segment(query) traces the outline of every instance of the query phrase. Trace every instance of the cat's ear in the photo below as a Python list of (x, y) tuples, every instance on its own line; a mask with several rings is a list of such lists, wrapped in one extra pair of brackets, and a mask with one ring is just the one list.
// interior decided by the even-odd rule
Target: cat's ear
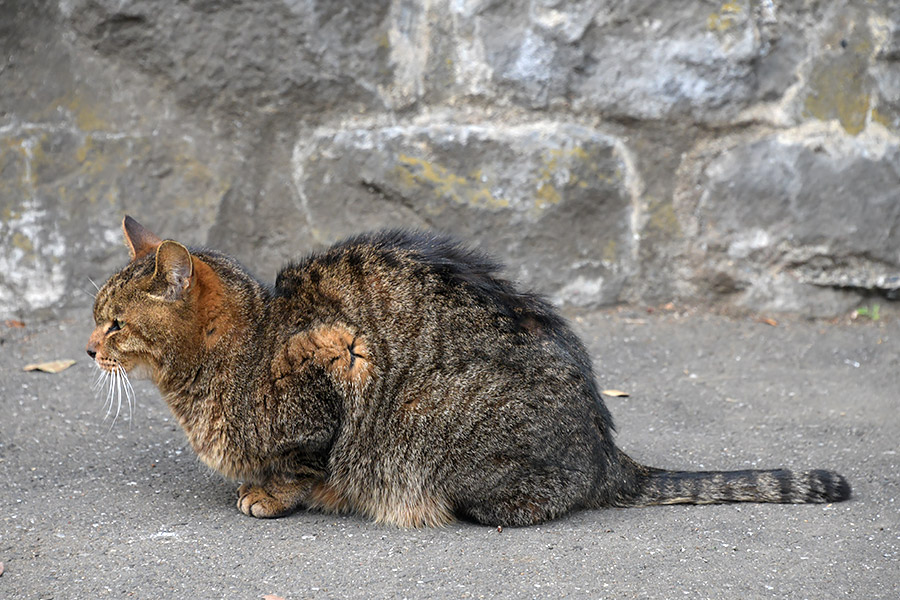
[(193, 274), (193, 266), (192, 257), (186, 247), (179, 243), (171, 240), (165, 240), (160, 243), (156, 251), (156, 264), (154, 277), (161, 292), (160, 297), (169, 301), (174, 301), (182, 298), (190, 286)]
[(122, 227), (132, 261), (136, 260), (156, 251), (161, 244), (162, 240), (150, 231), (146, 229), (131, 217), (126, 215), (123, 220)]

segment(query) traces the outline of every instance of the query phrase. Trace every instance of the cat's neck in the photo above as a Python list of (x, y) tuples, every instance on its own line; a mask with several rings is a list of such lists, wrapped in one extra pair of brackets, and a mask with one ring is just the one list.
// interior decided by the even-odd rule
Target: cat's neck
[(231, 260), (220, 256), (198, 252), (195, 256), (194, 265), (197, 286), (191, 303), (192, 325), (184, 333), (179, 347), (166, 356), (154, 378), (163, 394), (174, 399), (183, 399), (185, 404), (220, 391), (228, 379), (229, 388), (234, 389), (235, 380), (230, 374), (247, 370), (264, 358), (259, 356), (263, 338), (267, 337), (270, 291)]

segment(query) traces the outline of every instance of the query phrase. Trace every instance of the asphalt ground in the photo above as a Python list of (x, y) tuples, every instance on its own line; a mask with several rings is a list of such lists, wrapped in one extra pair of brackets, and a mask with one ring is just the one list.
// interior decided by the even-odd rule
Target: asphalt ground
[[(437, 529), (401, 530), (352, 517), (301, 512), (279, 520), (255, 520), (235, 509), (235, 486), (199, 464), (154, 387), (147, 382), (135, 382), (137, 401), (132, 416), (125, 408), (114, 423), (92, 387), (97, 375), (83, 351), (91, 326), (89, 310), (49, 323), (0, 324), (0, 599), (146, 598), (150, 599), (369, 598), (840, 598), (900, 598), (900, 447), (900, 319), (883, 308), (879, 320), (842, 318), (831, 322), (786, 318), (768, 322), (760, 317), (711, 315), (699, 310), (610, 310), (568, 314), (594, 356), (601, 389), (625, 390), (630, 396), (606, 399), (617, 423), (619, 445), (644, 464), (677, 469), (830, 468), (845, 474), (854, 490), (851, 501), (830, 505), (756, 505), (676, 506), (579, 512), (539, 527), (499, 530), (463, 522)], [(57, 374), (22, 371), (27, 363), (70, 358), (78, 362)]]

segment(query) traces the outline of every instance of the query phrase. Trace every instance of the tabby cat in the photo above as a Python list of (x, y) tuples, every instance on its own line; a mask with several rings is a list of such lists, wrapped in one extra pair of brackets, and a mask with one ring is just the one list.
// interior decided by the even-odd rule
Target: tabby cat
[(202, 462), (229, 478), (240, 481), (238, 509), (254, 517), (279, 517), (300, 508), (353, 513), (402, 527), (438, 526), (460, 517), (491, 525), (522, 526), (540, 523), (576, 509), (682, 503), (765, 502), (830, 502), (848, 499), (851, 489), (843, 477), (831, 471), (750, 470), (726, 472), (673, 472), (639, 465), (614, 445), (611, 417), (598, 392), (589, 356), (578, 338), (546, 302), (497, 277), (498, 264), (443, 237), (404, 230), (359, 235), (281, 270), (273, 286), (258, 282), (231, 257), (157, 237), (128, 216), (122, 224), (132, 261), (99, 289), (93, 311), (96, 326), (86, 350), (104, 372), (145, 370), (155, 382)]

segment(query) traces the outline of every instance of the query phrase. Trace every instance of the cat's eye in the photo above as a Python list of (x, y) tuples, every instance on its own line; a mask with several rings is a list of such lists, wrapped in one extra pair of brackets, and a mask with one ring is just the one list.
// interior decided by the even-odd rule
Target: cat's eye
[(117, 319), (115, 319), (107, 330), (106, 333), (108, 334), (113, 332), (118, 331), (122, 328), (123, 324), (123, 322)]

